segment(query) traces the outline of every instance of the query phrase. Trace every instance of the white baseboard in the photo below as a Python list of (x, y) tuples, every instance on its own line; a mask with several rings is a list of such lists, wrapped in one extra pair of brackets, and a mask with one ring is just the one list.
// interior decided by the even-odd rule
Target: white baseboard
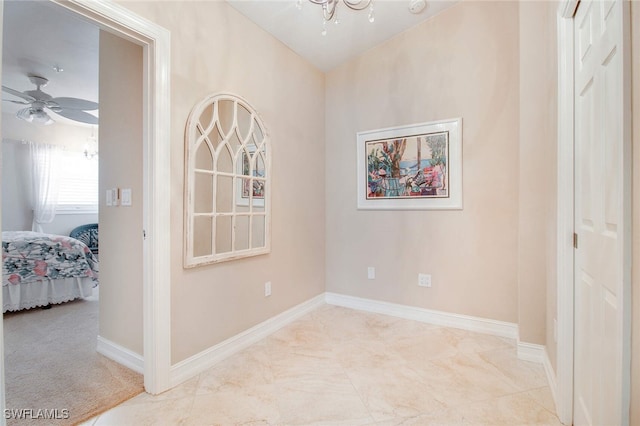
[(544, 352), (543, 361), (542, 363), (547, 377), (547, 381), (553, 398), (556, 409), (556, 413), (558, 413), (557, 385), (556, 374), (551, 364), (550, 357), (549, 359), (548, 353), (545, 346)]
[(144, 358), (140, 355), (111, 341), (100, 336), (97, 336), (97, 352), (130, 369), (141, 374), (144, 374)]
[(443, 326), (484, 333), (507, 338), (518, 339), (518, 328), (516, 324), (489, 319), (450, 313), (403, 305), (326, 292), (325, 299), (327, 304), (376, 313)]
[(518, 359), (542, 364), (545, 356), (546, 352), (545, 346), (531, 343), (521, 342), (518, 338), (517, 347), (517, 355)]
[[(518, 341), (518, 326), (512, 323), (403, 305), (327, 292), (300, 304), (214, 346), (172, 366), (170, 374), (170, 386), (173, 387), (195, 376), (234, 354), (261, 340), (304, 315), (316, 309), (325, 303), (337, 306), (418, 321), (431, 324), (468, 330), (517, 340), (517, 355), (519, 359), (543, 364), (551, 390), (555, 401), (556, 395), (556, 379), (544, 346)], [(131, 362), (122, 361), (122, 355), (116, 357), (99, 350), (103, 354), (137, 371), (142, 371), (143, 364), (140, 356), (107, 341), (109, 351), (118, 353), (124, 351), (129, 352), (129, 357), (134, 356), (137, 363), (130, 367)]]
[(557, 387), (556, 374), (552, 367), (546, 346), (522, 342), (518, 341), (517, 348), (517, 355), (519, 359), (539, 363), (543, 366), (546, 376), (548, 385), (550, 389), (556, 410), (556, 414), (558, 412)]
[(172, 366), (170, 374), (170, 386), (173, 387), (195, 376), (228, 357), (261, 340), (304, 315), (324, 305), (325, 295), (321, 294), (265, 321), (214, 346), (184, 360)]

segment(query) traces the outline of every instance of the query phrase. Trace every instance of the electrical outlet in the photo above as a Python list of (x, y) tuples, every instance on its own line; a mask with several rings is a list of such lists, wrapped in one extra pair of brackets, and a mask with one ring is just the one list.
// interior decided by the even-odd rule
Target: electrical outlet
[(271, 290), (272, 290), (271, 286), (271, 282), (266, 282), (264, 286), (265, 297), (267, 297), (271, 295)]
[(372, 280), (375, 279), (375, 267), (368, 267), (367, 270), (367, 275), (368, 279)]
[(418, 285), (422, 287), (431, 287), (431, 276), (432, 275), (428, 274), (419, 273), (418, 276)]

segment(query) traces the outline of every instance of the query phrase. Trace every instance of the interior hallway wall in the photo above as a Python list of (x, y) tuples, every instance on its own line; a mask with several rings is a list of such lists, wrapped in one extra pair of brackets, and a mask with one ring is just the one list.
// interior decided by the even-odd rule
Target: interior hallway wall
[[(519, 2), (461, 2), (431, 19), (370, 50), (327, 74), (326, 191), (327, 290), (360, 297), (516, 323), (518, 319), (519, 131)], [(356, 132), (458, 117), (462, 117), (463, 211), (365, 211), (356, 209)], [(433, 288), (417, 287), (418, 272), (432, 274)], [(376, 267), (376, 280), (367, 280), (367, 266)]]
[(553, 1), (520, 1), (520, 42), (519, 46), (520, 64), (520, 121), (519, 184), (518, 270), (518, 320), (520, 340), (524, 342), (546, 345), (551, 362), (555, 367), (556, 345), (553, 334), (553, 322), (557, 310), (556, 257), (557, 137), (557, 58), (556, 13), (558, 5)]
[(99, 336), (139, 354), (143, 354), (142, 304), (143, 250), (142, 236), (143, 222), (142, 187), (143, 171), (142, 78), (143, 72), (142, 47), (104, 31), (100, 31), (100, 118), (99, 193), (106, 194), (106, 188), (132, 188), (132, 206), (106, 207), (104, 195), (99, 197), (100, 237), (100, 307)]
[[(224, 2), (206, 1), (133, 2), (120, 1), (121, 5), (171, 31), (171, 171), (171, 201), (171, 325), (172, 363), (177, 363), (323, 292), (325, 287), (324, 154), (325, 131), (324, 75)], [(260, 114), (271, 137), (272, 157), (272, 249), (271, 254), (189, 269), (183, 267), (184, 131), (190, 109), (204, 97), (214, 92), (229, 92), (245, 98)], [(265, 281), (272, 282), (272, 296), (264, 297)]]

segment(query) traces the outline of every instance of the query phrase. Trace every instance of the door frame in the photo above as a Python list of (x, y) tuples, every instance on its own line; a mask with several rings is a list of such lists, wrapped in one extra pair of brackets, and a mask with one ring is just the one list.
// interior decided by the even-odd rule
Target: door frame
[[(574, 21), (573, 17), (578, 6), (579, 0), (562, 0), (558, 6), (557, 21), (558, 67), (558, 104), (557, 221), (557, 314), (558, 333), (556, 366), (557, 386), (555, 397), (557, 413), (561, 422), (570, 425), (573, 421), (574, 373), (574, 282), (575, 278), (574, 265), (574, 104)], [(628, 2), (622, 1), (623, 38), (622, 42), (623, 78), (623, 148), (624, 152), (623, 191), (625, 218), (622, 231), (625, 236), (623, 259), (624, 264), (623, 291), (621, 298), (623, 313), (622, 412), (622, 424), (629, 424), (630, 391), (631, 297), (631, 203), (632, 199), (631, 184), (632, 159), (631, 152), (631, 116), (630, 8)]]
[[(164, 28), (139, 16), (111, 1), (73, 0), (48, 0), (107, 31), (141, 46), (143, 51), (143, 193), (141, 198), (143, 205), (143, 220), (140, 238), (143, 238), (143, 339), (144, 385), (147, 392), (157, 394), (170, 388), (171, 345), (170, 340), (170, 190), (170, 69), (170, 32)], [(0, 376), (0, 408), (5, 409), (4, 362)], [(0, 362), (4, 356), (4, 345), (0, 345)], [(4, 0), (0, 0), (0, 19), (2, 14)], [(4, 337), (0, 327), (0, 338)]]
[(558, 125), (557, 201), (557, 343), (556, 374), (557, 378), (556, 403), (557, 414), (562, 423), (570, 425), (573, 420), (573, 408), (574, 290), (574, 251), (573, 244), (574, 222), (574, 118), (574, 48), (573, 17), (578, 5), (578, 0), (565, 0), (559, 3), (557, 18), (558, 67)]

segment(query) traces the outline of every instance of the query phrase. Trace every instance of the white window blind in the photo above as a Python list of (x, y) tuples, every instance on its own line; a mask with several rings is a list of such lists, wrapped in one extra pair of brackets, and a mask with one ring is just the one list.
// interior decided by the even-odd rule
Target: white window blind
[(98, 208), (98, 163), (97, 158), (91, 159), (87, 159), (82, 152), (74, 152), (64, 151), (61, 157), (63, 164), (61, 176), (57, 210), (62, 211), (79, 211), (84, 212), (93, 211), (97, 212)]

